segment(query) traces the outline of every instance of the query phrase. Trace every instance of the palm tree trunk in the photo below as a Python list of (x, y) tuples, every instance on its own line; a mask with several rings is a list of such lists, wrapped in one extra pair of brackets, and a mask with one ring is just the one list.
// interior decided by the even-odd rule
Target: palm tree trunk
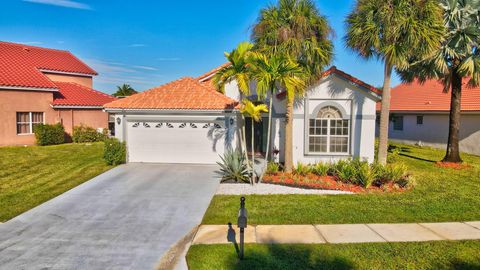
[(271, 91), (271, 95), (269, 101), (268, 121), (267, 136), (266, 154), (265, 157), (265, 165), (263, 169), (262, 170), (261, 175), (259, 179), (259, 183), (261, 182), (264, 174), (264, 172), (269, 160), (270, 154), (271, 129), (272, 125), (272, 109), (273, 101), (272, 103), (273, 95), (273, 91)]
[(285, 136), (285, 172), (289, 173), (292, 172), (293, 166), (293, 135), (293, 105), (294, 99), (292, 98), (293, 99), (288, 98), (287, 103), (286, 119)]
[(380, 122), (379, 133), (378, 158), (378, 162), (381, 164), (386, 164), (387, 159), (388, 145), (389, 118), (390, 110), (390, 97), (391, 99), (390, 85), (392, 69), (392, 66), (388, 60), (386, 60), (384, 70), (384, 79), (382, 95), (381, 107)]
[(442, 161), (445, 162), (450, 162), (461, 163), (462, 161), (460, 156), (459, 145), (459, 135), (461, 112), (461, 101), (462, 79), (461, 74), (460, 76), (455, 68), (452, 75), (451, 90), (451, 100), (449, 120), (449, 131), (447, 147), (446, 154)]
[(255, 162), (255, 158), (254, 141), (254, 121), (252, 116), (251, 127), (251, 141), (252, 159), (252, 177), (251, 175), (252, 186), (255, 182), (255, 168), (254, 170)]
[(246, 131), (245, 127), (246, 123), (245, 117), (246, 116), (242, 115), (242, 122), (243, 120), (242, 127), (242, 143), (241, 141), (243, 151), (247, 165), (250, 169), (250, 165), (248, 155), (246, 139)]

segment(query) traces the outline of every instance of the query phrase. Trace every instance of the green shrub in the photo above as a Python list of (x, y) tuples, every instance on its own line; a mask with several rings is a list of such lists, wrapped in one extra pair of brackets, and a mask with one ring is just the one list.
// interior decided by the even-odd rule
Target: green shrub
[(216, 172), (221, 178), (221, 182), (229, 181), (240, 182), (244, 182), (249, 183), (249, 179), (250, 175), (247, 165), (245, 161), (245, 156), (240, 151), (228, 150), (224, 154), (221, 158), (221, 162), (216, 162), (220, 166), (220, 170)]
[(58, 123), (53, 125), (47, 124), (39, 124), (35, 126), (34, 130), (36, 141), (37, 144), (42, 146), (47, 145), (52, 145), (61, 144), (65, 142), (65, 131), (63, 125), (60, 123)]
[(298, 162), (296, 167), (293, 169), (293, 173), (297, 175), (305, 176), (310, 173), (312, 173), (312, 166), (308, 164), (304, 164), (300, 162)]
[(275, 174), (279, 172), (280, 170), (280, 165), (279, 163), (271, 162), (272, 161), (268, 162), (266, 170), (266, 174)]
[(334, 175), (341, 181), (347, 183), (353, 183), (355, 182), (356, 170), (355, 166), (352, 164), (352, 160), (340, 160), (335, 164), (334, 169)]
[(94, 142), (104, 141), (107, 137), (107, 132), (109, 131), (105, 129), (103, 133), (98, 132), (96, 129), (82, 125), (74, 127), (73, 132), (72, 138), (73, 142), (77, 143)]
[(312, 166), (312, 172), (317, 175), (321, 176), (325, 176), (328, 174), (332, 167), (330, 163), (326, 163), (320, 162)]
[(122, 164), (126, 162), (126, 146), (125, 142), (120, 142), (118, 139), (114, 138), (107, 138), (106, 140), (105, 138), (104, 153), (104, 158), (107, 164), (110, 165), (117, 165)]
[(375, 171), (370, 164), (366, 161), (358, 161), (354, 163), (356, 168), (356, 172), (355, 183), (361, 185), (366, 188), (370, 187), (374, 182), (376, 179), (376, 173)]

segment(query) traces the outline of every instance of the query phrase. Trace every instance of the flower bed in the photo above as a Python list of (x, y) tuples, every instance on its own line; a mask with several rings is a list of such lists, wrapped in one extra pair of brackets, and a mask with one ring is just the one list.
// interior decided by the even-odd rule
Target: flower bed
[(385, 192), (402, 191), (411, 188), (414, 184), (412, 176), (407, 172), (407, 168), (403, 165), (399, 164), (395, 165), (391, 164), (386, 165), (374, 164), (370, 164), (364, 161), (354, 160), (343, 160), (336, 163), (298, 164), (292, 173), (286, 173), (281, 171), (281, 166), (277, 164), (269, 164), (263, 182), (301, 188), (316, 189), (339, 190), (358, 193), (367, 192)]

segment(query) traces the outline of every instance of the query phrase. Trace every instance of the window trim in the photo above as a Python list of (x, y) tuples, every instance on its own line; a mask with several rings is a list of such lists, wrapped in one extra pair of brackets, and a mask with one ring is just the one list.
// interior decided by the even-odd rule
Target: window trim
[[(393, 128), (392, 126), (393, 131), (398, 131), (400, 132), (404, 131), (404, 116), (402, 115), (395, 115), (393, 118)], [(397, 119), (401, 119), (401, 129), (397, 129), (395, 125), (396, 125)]]
[[(33, 125), (36, 124), (40, 123), (45, 124), (45, 113), (43, 112), (33, 111), (28, 112), (22, 111), (17, 111), (15, 117), (16, 115), (16, 135), (23, 136), (29, 135), (33, 135), (34, 134), (33, 129)], [(18, 129), (18, 125), (21, 124), (29, 124), (29, 132), (25, 133), (19, 133)], [(18, 115), (18, 113), (28, 113), (29, 117), (29, 121), (27, 122), (19, 122)], [(33, 122), (33, 113), (41, 113), (42, 115), (42, 122)]]
[[(316, 156), (351, 156), (351, 130), (352, 120), (345, 117), (347, 114), (343, 107), (339, 104), (335, 102), (330, 101), (326, 101), (316, 106), (312, 114), (308, 114), (306, 110), (305, 114), (306, 116), (305, 123), (306, 127), (305, 131), (305, 155)], [(310, 120), (327, 120), (327, 135), (310, 135)], [(327, 152), (320, 152), (310, 151), (310, 137), (315, 138), (327, 138)], [(331, 152), (330, 149), (331, 145), (330, 143), (332, 137), (343, 138), (347, 138), (347, 152)], [(331, 121), (338, 121), (336, 120), (348, 121), (347, 128), (347, 135), (331, 135)], [(341, 115), (341, 118), (317, 118), (319, 112), (326, 107), (333, 107), (339, 111)], [(308, 102), (308, 100), (305, 101)]]
[[(423, 125), (424, 123), (424, 116), (422, 115), (417, 115), (416, 118), (416, 124), (419, 125)], [(421, 119), (420, 123), (421, 122), (420, 124), (419, 122), (420, 118)]]

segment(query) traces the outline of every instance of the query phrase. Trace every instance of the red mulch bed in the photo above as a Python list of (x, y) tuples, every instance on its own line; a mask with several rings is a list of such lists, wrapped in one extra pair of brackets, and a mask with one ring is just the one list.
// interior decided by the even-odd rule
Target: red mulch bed
[(464, 163), (445, 162), (444, 162), (439, 161), (434, 164), (438, 167), (445, 168), (450, 168), (458, 170), (461, 170), (471, 168), (471, 165)]
[(334, 190), (347, 191), (355, 193), (378, 192), (386, 192), (403, 191), (405, 190), (392, 183), (385, 184), (380, 187), (371, 185), (368, 189), (358, 185), (350, 184), (339, 181), (336, 177), (332, 176), (319, 176), (314, 174), (310, 174), (303, 176), (285, 173), (277, 173), (275, 174), (265, 175), (262, 182), (265, 183), (275, 184), (293, 187), (303, 188), (310, 189), (317, 189)]

